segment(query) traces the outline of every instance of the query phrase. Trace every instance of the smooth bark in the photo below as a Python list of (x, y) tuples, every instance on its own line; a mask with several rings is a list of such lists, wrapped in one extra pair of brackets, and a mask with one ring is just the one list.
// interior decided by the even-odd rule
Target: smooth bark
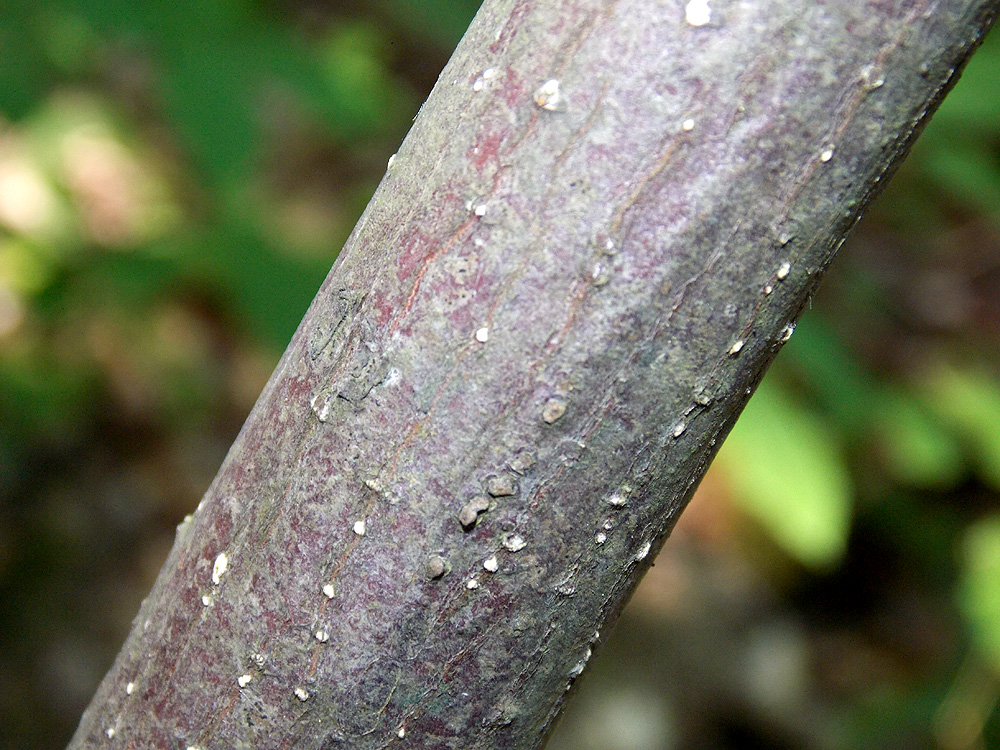
[(542, 745), (571, 687), (656, 552), (849, 228), (944, 92), (998, 10), (996, 0), (715, 0), (710, 3), (640, 0), (487, 0), (400, 149), (196, 513), (180, 526), (176, 543), (121, 652), (69, 747), (256, 748), (530, 748)]

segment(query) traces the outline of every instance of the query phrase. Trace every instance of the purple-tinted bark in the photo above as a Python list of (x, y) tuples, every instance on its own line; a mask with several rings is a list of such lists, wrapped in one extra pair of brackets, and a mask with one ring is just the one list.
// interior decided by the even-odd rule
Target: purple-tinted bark
[(981, 0), (669, 0), (487, 0), (421, 113), (196, 513), (181, 525), (176, 544), (121, 653), (85, 715), (71, 747), (198, 748), (530, 748), (542, 745), (566, 694), (656, 551), (851, 224), (989, 24), (998, 3)]

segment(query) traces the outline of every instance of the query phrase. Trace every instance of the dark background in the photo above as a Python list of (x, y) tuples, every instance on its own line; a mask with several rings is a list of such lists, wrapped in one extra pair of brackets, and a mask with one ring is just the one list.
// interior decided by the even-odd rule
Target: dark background
[[(197, 504), (278, 357), (478, 3), (465, 0), (309, 2), (63, 0), (26, 2), (0, 4), (0, 748), (62, 748), (115, 654), (172, 541), (176, 524)], [(1000, 38), (988, 40), (888, 190), (855, 233), (613, 634), (605, 633), (577, 699), (551, 745), (558, 750), (645, 750), (701, 748), (1000, 748), (1000, 189)]]

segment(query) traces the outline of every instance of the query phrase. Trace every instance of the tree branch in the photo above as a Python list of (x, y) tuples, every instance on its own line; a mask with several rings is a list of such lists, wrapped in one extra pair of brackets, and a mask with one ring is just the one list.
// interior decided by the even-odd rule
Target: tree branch
[(692, 2), (487, 0), (424, 107), (196, 513), (181, 525), (175, 545), (118, 658), (87, 711), (70, 747), (451, 747), (530, 748), (542, 745), (572, 685), (659, 547), (843, 238), (992, 21), (998, 4), (988, 0)]

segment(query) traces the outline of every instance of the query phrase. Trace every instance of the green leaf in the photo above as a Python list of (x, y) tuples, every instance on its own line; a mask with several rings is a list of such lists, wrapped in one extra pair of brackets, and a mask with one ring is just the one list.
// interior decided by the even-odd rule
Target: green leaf
[(834, 330), (817, 316), (807, 316), (798, 322), (794, 336), (783, 352), (783, 358), (799, 371), (802, 381), (810, 390), (810, 394), (820, 408), (844, 431), (851, 433), (867, 431), (870, 426), (870, 417), (880, 400), (879, 386), (870, 373), (865, 370)]
[(389, 67), (388, 53), (389, 41), (380, 29), (367, 22), (337, 24), (325, 40), (317, 56), (325, 84), (325, 95), (333, 106), (328, 109), (343, 137), (358, 139), (375, 131), (385, 131), (401, 119), (398, 114), (401, 100), (409, 99), (396, 83)]
[(1000, 524), (1000, 515), (994, 515), (972, 525), (967, 532), (964, 542), (964, 562), (959, 591), (959, 604), (972, 632), (973, 639), (991, 662), (994, 668), (1000, 671)]
[(975, 368), (943, 368), (935, 373), (927, 385), (927, 403), (934, 407), (943, 423), (951, 425), (967, 441), (980, 478), (996, 489), (1000, 489), (1000, 386), (990, 374)]
[(927, 154), (923, 164), (924, 170), (946, 190), (963, 202), (995, 216), (1000, 214), (1000, 177), (992, 161), (984, 158), (983, 149), (974, 144), (950, 142), (947, 147), (935, 150)]
[(0, 112), (7, 118), (18, 120), (31, 113), (48, 91), (55, 79), (54, 71), (45, 58), (39, 38), (39, 29), (35, 17), (36, 11), (31, 2), (21, 1), (6, 3), (2, 6), (4, 13), (3, 22), (0, 27)]
[(965, 467), (961, 446), (952, 433), (920, 403), (913, 399), (907, 391), (885, 389), (878, 410), (879, 417), (874, 423), (882, 435), (881, 447), (888, 470), (896, 479), (911, 486), (941, 488), (953, 487), (962, 477)]
[(758, 520), (778, 544), (797, 560), (810, 567), (823, 568), (834, 564), (845, 552), (850, 526), (853, 495), (848, 473), (840, 456), (838, 436), (815, 414), (795, 403), (769, 380), (764, 380), (719, 453), (718, 464), (726, 474), (737, 501), (746, 512)]
[(381, 4), (387, 7), (394, 19), (412, 33), (435, 43), (443, 49), (452, 50), (465, 32), (480, 5), (481, 0), (382, 0)]

